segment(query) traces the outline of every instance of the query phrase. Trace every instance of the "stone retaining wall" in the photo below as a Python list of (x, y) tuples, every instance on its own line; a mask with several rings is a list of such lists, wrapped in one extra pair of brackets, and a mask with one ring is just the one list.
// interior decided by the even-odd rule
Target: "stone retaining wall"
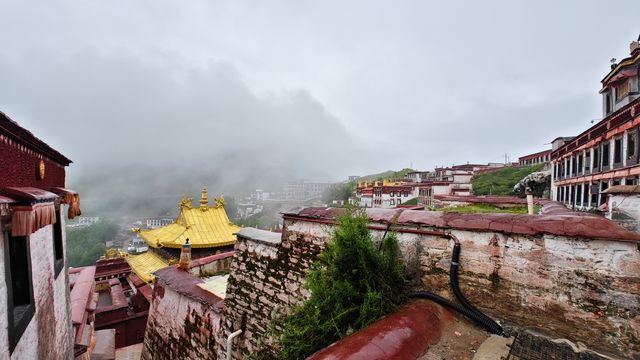
[(227, 294), (225, 300), (224, 320), (220, 335), (218, 359), (226, 356), (226, 339), (229, 334), (239, 329), (244, 330), (234, 343), (233, 359), (242, 359), (260, 348), (261, 343), (268, 340), (265, 335), (269, 328), (273, 316), (291, 307), (310, 294), (302, 285), (305, 274), (310, 265), (317, 257), (325, 243), (325, 237), (317, 237), (311, 234), (291, 234), (283, 233), (280, 241), (264, 241), (257, 238), (245, 237), (239, 234), (235, 249), (235, 254), (227, 287)]
[[(443, 231), (451, 231), (461, 240), (462, 246), (460, 281), (462, 289), (470, 301), (492, 316), (504, 322), (531, 328), (554, 337), (584, 343), (592, 348), (626, 356), (640, 349), (640, 235), (632, 233), (605, 219), (582, 214), (536, 215), (468, 215), (406, 210), (370, 210), (369, 214), (371, 234), (381, 238), (389, 222), (394, 223), (413, 289), (433, 291), (454, 300), (449, 288), (449, 263), (453, 244), (442, 236)], [(281, 242), (267, 242), (252, 238), (239, 236), (225, 300), (224, 318), (218, 340), (218, 359), (225, 355), (226, 336), (238, 329), (245, 331), (234, 343), (234, 359), (242, 358), (257, 350), (261, 341), (268, 341), (265, 336), (274, 315), (292, 306), (309, 295), (303, 287), (304, 275), (329, 238), (335, 217), (341, 213), (338, 209), (310, 210), (284, 214), (284, 227)]]
[(141, 360), (165, 360), (182, 359), (186, 360), (215, 359), (216, 337), (220, 329), (222, 299), (201, 289), (197, 285), (203, 281), (187, 272), (171, 266), (156, 272), (156, 282), (151, 306), (147, 322)]

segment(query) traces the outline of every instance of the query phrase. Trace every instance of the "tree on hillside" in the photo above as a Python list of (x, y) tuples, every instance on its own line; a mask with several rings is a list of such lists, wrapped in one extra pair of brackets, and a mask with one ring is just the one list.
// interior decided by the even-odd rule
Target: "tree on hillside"
[(88, 226), (77, 228), (68, 228), (67, 232), (67, 257), (69, 266), (73, 267), (93, 265), (106, 251), (106, 242), (113, 239), (116, 235), (118, 231), (117, 225), (109, 222), (103, 222)]
[(334, 200), (341, 200), (346, 202), (350, 197), (354, 196), (354, 182), (349, 182), (330, 188), (323, 194), (322, 201), (330, 205)]

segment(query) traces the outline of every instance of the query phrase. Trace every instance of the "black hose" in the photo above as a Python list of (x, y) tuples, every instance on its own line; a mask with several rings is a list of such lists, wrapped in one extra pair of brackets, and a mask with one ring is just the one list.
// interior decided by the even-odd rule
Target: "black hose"
[(450, 281), (453, 292), (457, 300), (465, 307), (471, 310), (487, 320), (487, 322), (492, 323), (495, 329), (499, 329), (499, 333), (502, 333), (502, 329), (500, 325), (483, 313), (469, 302), (464, 296), (461, 291), (459, 287), (458, 274), (459, 264), (459, 260), (461, 248), (459, 243), (454, 245), (451, 263), (450, 272)]
[(504, 334), (502, 327), (492, 319), (487, 316), (471, 304), (463, 295), (459, 287), (458, 277), (459, 259), (461, 248), (460, 244), (457, 238), (451, 234), (446, 235), (455, 241), (453, 250), (450, 271), (450, 284), (453, 292), (456, 298), (461, 304), (457, 304), (436, 294), (429, 292), (415, 292), (408, 295), (409, 298), (422, 298), (429, 299), (441, 305), (454, 310), (472, 320), (477, 324), (492, 333), (502, 335)]
[(465, 316), (480, 326), (492, 333), (503, 335), (502, 328), (490, 319), (479, 315), (478, 313), (464, 307), (438, 295), (430, 292), (415, 292), (408, 294), (408, 298), (420, 298), (432, 300), (440, 305), (451, 309)]

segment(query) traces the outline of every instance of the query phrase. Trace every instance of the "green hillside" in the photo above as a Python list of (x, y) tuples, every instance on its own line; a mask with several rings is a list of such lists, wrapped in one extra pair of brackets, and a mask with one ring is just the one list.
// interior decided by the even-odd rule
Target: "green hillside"
[(383, 172), (375, 174), (368, 175), (358, 178), (358, 181), (375, 181), (387, 179), (397, 179), (404, 178), (408, 172), (415, 171), (409, 168), (404, 168), (403, 170), (397, 171), (390, 170)]
[(514, 195), (513, 188), (521, 179), (533, 172), (541, 171), (543, 167), (542, 163), (537, 165), (518, 167), (507, 167), (494, 171), (475, 175), (472, 179), (473, 193), (475, 195)]

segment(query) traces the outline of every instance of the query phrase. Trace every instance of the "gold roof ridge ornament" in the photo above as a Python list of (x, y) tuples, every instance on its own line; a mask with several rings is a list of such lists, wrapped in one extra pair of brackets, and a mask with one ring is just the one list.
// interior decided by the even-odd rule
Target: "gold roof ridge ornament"
[(181, 200), (179, 206), (181, 209), (184, 208), (191, 209), (192, 205), (193, 198), (189, 198), (184, 195), (183, 195)]
[(222, 194), (219, 198), (215, 197), (214, 198), (215, 208), (224, 208), (225, 202), (224, 197)]
[(203, 212), (204, 211), (208, 210), (208, 205), (207, 186), (203, 187), (200, 203), (200, 208)]

